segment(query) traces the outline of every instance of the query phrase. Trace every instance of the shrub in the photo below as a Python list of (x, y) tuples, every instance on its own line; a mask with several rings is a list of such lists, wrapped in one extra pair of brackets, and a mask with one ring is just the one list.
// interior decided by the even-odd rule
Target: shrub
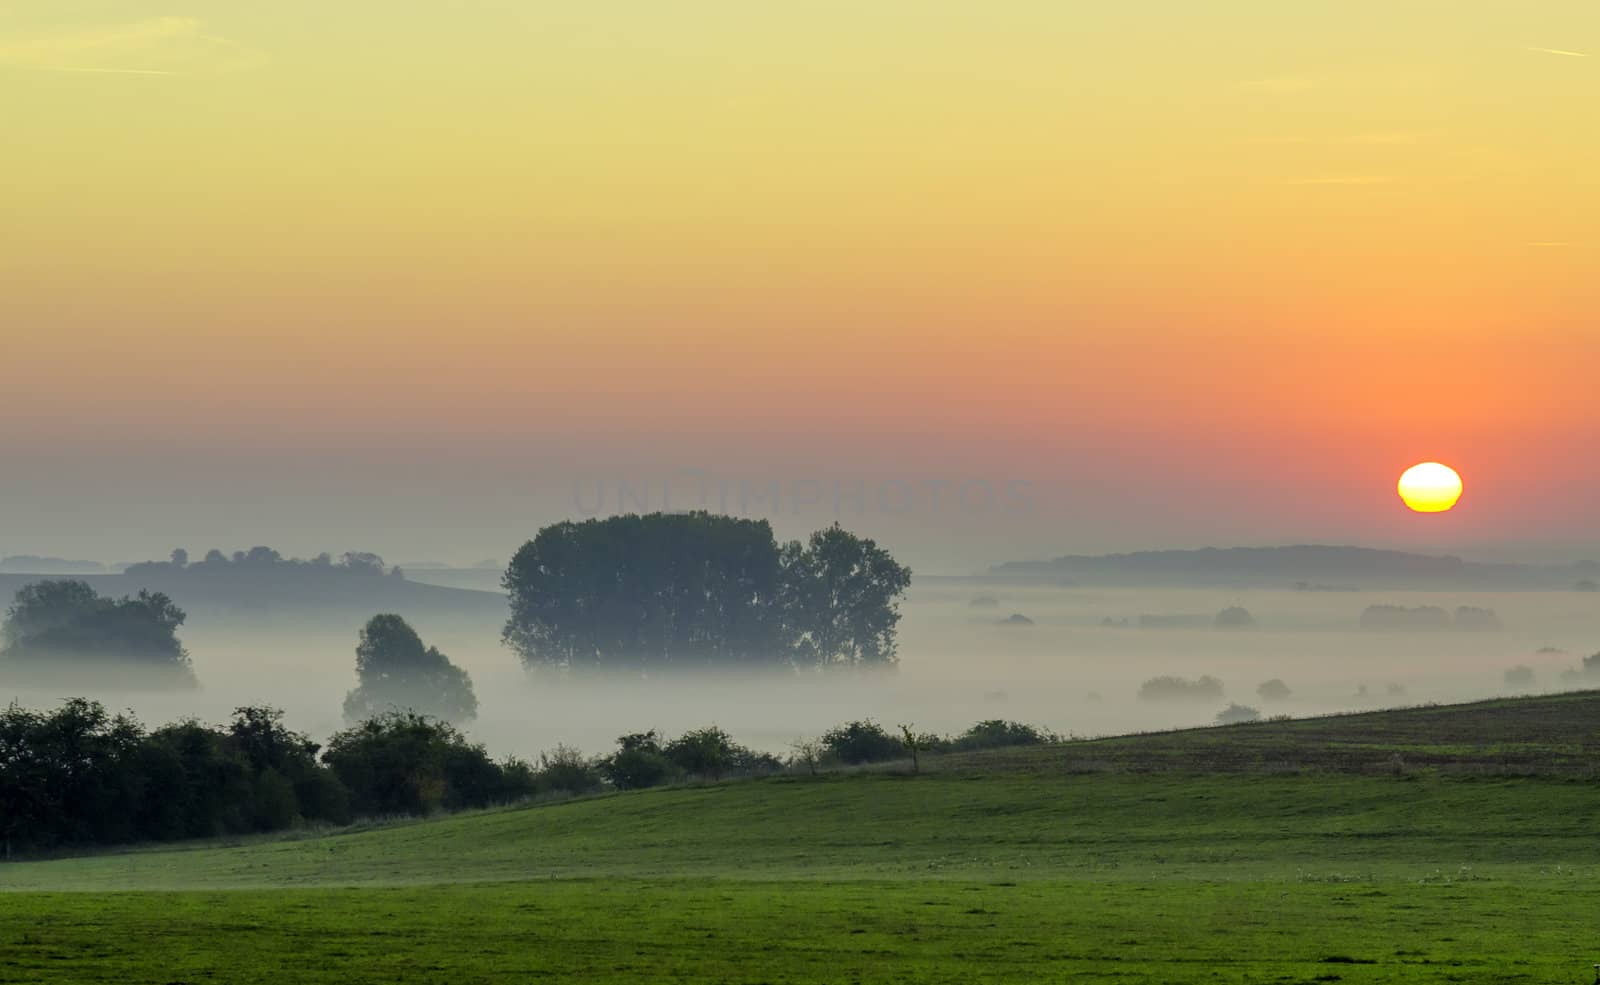
[(1518, 666), (1504, 671), (1503, 680), (1506, 687), (1524, 689), (1533, 687), (1535, 683), (1535, 673), (1532, 668), (1525, 666)]
[(891, 735), (875, 722), (868, 720), (857, 720), (831, 729), (822, 736), (822, 744), (831, 758), (849, 765), (892, 760), (904, 757), (908, 753), (905, 744), (900, 737)]
[(1287, 700), (1291, 695), (1291, 689), (1280, 679), (1272, 679), (1262, 683), (1256, 690), (1258, 696), (1267, 701), (1276, 701)]
[(1498, 616), (1493, 610), (1468, 606), (1460, 606), (1455, 610), (1453, 624), (1456, 629), (1471, 631), (1500, 631), (1503, 627)]
[(410, 712), (388, 712), (333, 735), (322, 758), (349, 790), (352, 808), (361, 815), (424, 814), (440, 809), (479, 807), (508, 802), (534, 793), (530, 773), (525, 770), (509, 770), (491, 760), (482, 745), (472, 744), (450, 724)]
[(1239, 606), (1230, 606), (1218, 612), (1213, 623), (1218, 629), (1244, 629), (1255, 628), (1257, 624), (1254, 618), (1248, 610)]
[(803, 769), (811, 775), (815, 775), (825, 755), (825, 749), (820, 741), (815, 739), (798, 738), (790, 744), (791, 754), (787, 765), (792, 769)]
[(601, 770), (607, 780), (619, 790), (641, 789), (666, 783), (674, 777), (676, 770), (674, 764), (663, 754), (658, 733), (652, 730), (618, 737), (618, 751), (601, 763)]
[(1057, 736), (1027, 724), (997, 719), (978, 722), (949, 742), (950, 747), (961, 751), (994, 748), (1045, 744), (1056, 740)]
[(1222, 725), (1257, 722), (1261, 720), (1261, 714), (1257, 709), (1233, 703), (1218, 713), (1215, 719), (1217, 724)]
[(687, 774), (702, 776), (713, 780), (719, 779), (734, 757), (735, 744), (727, 733), (716, 725), (687, 732), (666, 744), (662, 750), (667, 759), (679, 770)]
[(552, 753), (540, 754), (540, 764), (536, 775), (538, 788), (542, 792), (550, 791), (577, 794), (591, 791), (602, 787), (603, 778), (595, 764), (586, 758), (575, 748), (558, 744)]

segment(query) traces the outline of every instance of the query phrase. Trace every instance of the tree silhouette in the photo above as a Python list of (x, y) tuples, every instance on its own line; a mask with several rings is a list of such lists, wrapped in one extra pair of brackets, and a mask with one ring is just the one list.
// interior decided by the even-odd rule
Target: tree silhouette
[(768, 522), (696, 513), (614, 517), (546, 526), (517, 552), (503, 577), (512, 610), (502, 638), (530, 667), (651, 672), (688, 668), (892, 665), (895, 659), (898, 600), (909, 584), (911, 573), (881, 548), (836, 526), (814, 534), (808, 543), (792, 542), (779, 548)]
[(81, 667), (93, 668), (98, 672), (113, 666), (144, 675), (157, 674), (171, 683), (194, 684), (189, 656), (175, 634), (187, 617), (167, 595), (145, 591), (119, 600), (100, 596), (85, 582), (68, 580), (31, 583), (18, 591), (0, 630), (5, 646), (0, 653), (12, 666), (24, 668), (31, 673), (66, 671)]
[(862, 666), (891, 665), (897, 661), (896, 627), (899, 621), (898, 599), (910, 585), (911, 570), (895, 562), (887, 550), (836, 525), (813, 534), (805, 546), (795, 541), (784, 547), (783, 562), (786, 618), (795, 642), (796, 661), (802, 664)]
[(349, 722), (360, 722), (390, 710), (410, 710), (448, 722), (459, 722), (476, 718), (478, 704), (469, 676), (434, 647), (426, 647), (414, 629), (399, 615), (383, 614), (372, 617), (360, 632), (356, 663), (358, 685), (344, 700), (344, 715)]

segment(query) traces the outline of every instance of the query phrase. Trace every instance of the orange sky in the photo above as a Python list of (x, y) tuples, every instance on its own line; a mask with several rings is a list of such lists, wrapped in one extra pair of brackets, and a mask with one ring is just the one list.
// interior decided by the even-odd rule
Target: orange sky
[[(917, 510), (856, 520), (952, 566), (1030, 553), (1284, 539), (1575, 551), (1600, 542), (1590, 514), (1600, 480), (1592, 372), (1600, 363), (1600, 127), (1600, 8), (1591, 3), (1148, 2), (1115, 5), (819, 2), (789, 9), (707, 0), (549, 10), (488, 1), (425, 12), (362, 0), (341, 4), (212, 2), (192, 11), (121, 0), (27, 1), (0, 6), (1, 133), (0, 359), (0, 551), (148, 552), (176, 536), (275, 540), (294, 550), (354, 545), (472, 560), (571, 510), (573, 484), (623, 472), (662, 479), (689, 468), (770, 481), (1027, 481), (1037, 494), (1027, 517)], [(1469, 486), (1457, 515), (1422, 519), (1399, 511), (1392, 480), (1404, 466), (1433, 457), (1458, 466)]]

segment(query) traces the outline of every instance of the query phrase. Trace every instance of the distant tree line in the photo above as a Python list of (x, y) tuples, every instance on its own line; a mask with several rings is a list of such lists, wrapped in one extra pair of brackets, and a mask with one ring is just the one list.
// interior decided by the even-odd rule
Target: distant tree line
[(165, 686), (191, 686), (195, 683), (188, 654), (175, 634), (187, 617), (167, 595), (145, 591), (118, 599), (102, 596), (82, 580), (32, 582), (17, 592), (0, 628), (0, 664), (17, 675), (34, 680), (61, 680), (88, 667), (105, 683), (130, 684), (159, 683)]
[(1489, 632), (1503, 629), (1500, 619), (1493, 610), (1470, 606), (1459, 606), (1453, 612), (1437, 606), (1428, 605), (1413, 607), (1390, 605), (1372, 605), (1363, 610), (1360, 622), (1361, 628), (1367, 630), (1443, 631), (1450, 630)]
[(216, 548), (207, 551), (200, 561), (191, 561), (188, 550), (181, 548), (173, 549), (167, 562), (151, 561), (134, 564), (124, 570), (124, 574), (133, 576), (177, 572), (191, 572), (197, 575), (255, 571), (295, 571), (322, 572), (403, 578), (403, 572), (397, 567), (387, 566), (380, 555), (367, 552), (346, 552), (336, 559), (326, 552), (309, 559), (286, 557), (270, 547), (258, 546), (245, 550), (237, 550), (228, 555)]
[(744, 747), (715, 725), (667, 739), (654, 730), (621, 736), (613, 753), (593, 759), (562, 745), (533, 765), (514, 758), (496, 761), (450, 724), (410, 712), (385, 712), (334, 734), (324, 747), (285, 726), (280, 710), (242, 706), (225, 725), (205, 725), (191, 719), (150, 730), (130, 715), (113, 715), (97, 702), (75, 697), (53, 711), (33, 711), (14, 703), (0, 711), (0, 851), (5, 856), (80, 846), (178, 840), (275, 831), (310, 824), (343, 825), (355, 819), (424, 814), (522, 801), (538, 796), (639, 789), (688, 780), (708, 781), (914, 758), (918, 751), (950, 752), (1059, 742), (1060, 737), (1032, 726), (999, 720), (984, 721), (953, 737), (920, 734), (904, 725), (897, 736), (871, 720), (851, 722), (826, 732), (818, 740), (796, 742), (788, 760)]
[(698, 668), (874, 667), (895, 664), (900, 603), (912, 573), (874, 543), (834, 525), (801, 542), (778, 543), (767, 521), (694, 513), (630, 515), (548, 525), (516, 552), (503, 578), (512, 610), (502, 638), (531, 667), (647, 673)]
[(1196, 679), (1190, 680), (1174, 676), (1160, 676), (1149, 679), (1140, 685), (1137, 696), (1142, 700), (1153, 701), (1165, 701), (1210, 700), (1222, 698), (1224, 693), (1223, 683), (1211, 675), (1203, 675)]

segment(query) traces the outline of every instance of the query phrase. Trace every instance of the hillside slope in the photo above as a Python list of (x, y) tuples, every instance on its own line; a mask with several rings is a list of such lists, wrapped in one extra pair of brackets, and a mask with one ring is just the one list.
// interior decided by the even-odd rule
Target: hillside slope
[(326, 834), (233, 845), (194, 845), (0, 866), (0, 889), (233, 888), (277, 886), (392, 885), (587, 878), (683, 878), (881, 880), (940, 878), (1043, 879), (1141, 872), (1158, 865), (1165, 876), (1242, 878), (1320, 868), (1401, 865), (1421, 873), (1438, 867), (1600, 864), (1591, 819), (1600, 808), (1600, 785), (1591, 781), (1600, 693), (1587, 693), (1125, 737), (951, 757), (928, 763), (922, 776), (882, 770), (814, 777), (793, 776), (622, 794)]
[(1309, 770), (1364, 774), (1385, 774), (1421, 770), (1455, 774), (1572, 776), (1590, 778), (1600, 775), (1600, 690), (1396, 709), (1112, 737), (1041, 747), (947, 757), (934, 764), (936, 768), (967, 771), (1085, 772), (1102, 770), (1277, 773)]

